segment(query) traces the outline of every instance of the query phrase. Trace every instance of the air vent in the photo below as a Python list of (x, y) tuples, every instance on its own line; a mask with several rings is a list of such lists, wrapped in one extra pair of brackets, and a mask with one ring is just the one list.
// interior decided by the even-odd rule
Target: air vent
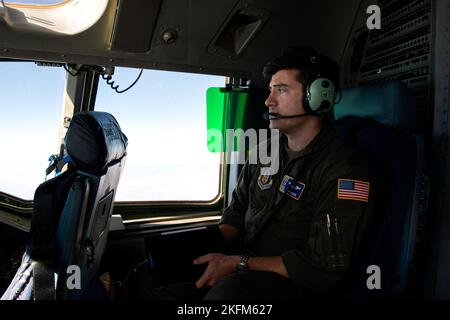
[(243, 53), (243, 52), (252, 39), (254, 39), (257, 33), (262, 27), (269, 17), (269, 12), (254, 4), (247, 1), (241, 1), (233, 10), (216, 35), (208, 48), (208, 51), (229, 58), (236, 58)]

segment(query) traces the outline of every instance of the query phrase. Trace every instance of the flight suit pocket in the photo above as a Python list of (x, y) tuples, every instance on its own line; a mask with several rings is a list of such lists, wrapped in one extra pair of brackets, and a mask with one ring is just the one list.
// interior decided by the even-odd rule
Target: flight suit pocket
[(328, 217), (312, 222), (312, 232), (310, 244), (319, 257), (321, 262), (320, 264), (324, 266), (330, 271), (344, 271), (348, 265), (345, 247), (342, 236), (343, 231), (338, 219), (332, 215), (328, 215)]
[(330, 231), (333, 251), (328, 260), (328, 264), (331, 270), (336, 271), (344, 271), (348, 267), (349, 263), (349, 259), (348, 250), (345, 243), (344, 238), (345, 233), (344, 226), (341, 219), (335, 216), (330, 216), (331, 220)]

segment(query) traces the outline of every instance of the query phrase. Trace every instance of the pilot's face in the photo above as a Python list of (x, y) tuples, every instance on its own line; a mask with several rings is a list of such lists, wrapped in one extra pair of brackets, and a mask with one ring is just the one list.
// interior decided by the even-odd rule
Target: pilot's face
[[(270, 94), (266, 100), (265, 103), (271, 113), (275, 113), (281, 116), (286, 116), (297, 115), (305, 113), (303, 104), (304, 98), (304, 89), (302, 84), (297, 79), (299, 71), (295, 69), (287, 69), (276, 72), (272, 77), (269, 86)], [(270, 120), (270, 129), (278, 129), (283, 133), (287, 134), (295, 128), (302, 124), (309, 117), (299, 117), (301, 118), (280, 119)]]

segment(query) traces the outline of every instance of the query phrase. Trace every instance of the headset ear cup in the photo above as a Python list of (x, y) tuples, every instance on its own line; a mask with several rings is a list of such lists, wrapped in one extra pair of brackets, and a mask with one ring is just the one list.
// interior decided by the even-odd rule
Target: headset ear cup
[(311, 82), (311, 83), (308, 87), (308, 106), (312, 113), (316, 113), (328, 110), (334, 103), (336, 98), (336, 88), (332, 81), (326, 78), (320, 77)]

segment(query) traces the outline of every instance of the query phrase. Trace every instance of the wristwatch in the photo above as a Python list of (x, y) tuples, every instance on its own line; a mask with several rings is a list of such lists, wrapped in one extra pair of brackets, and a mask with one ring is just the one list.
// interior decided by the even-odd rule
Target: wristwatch
[(247, 265), (247, 264), (249, 257), (246, 255), (241, 255), (240, 257), (240, 261), (235, 267), (234, 272), (236, 273), (240, 273), (244, 272), (248, 270)]

